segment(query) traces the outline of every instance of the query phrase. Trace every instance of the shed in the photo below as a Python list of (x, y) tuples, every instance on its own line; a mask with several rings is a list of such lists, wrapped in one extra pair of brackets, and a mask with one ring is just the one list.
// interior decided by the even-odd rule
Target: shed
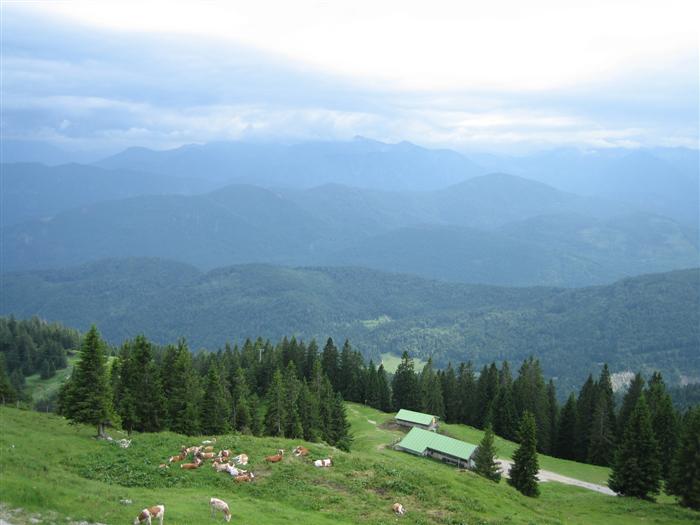
[(435, 431), (438, 426), (438, 417), (433, 415), (412, 411), (404, 409), (400, 409), (395, 418), (396, 423), (402, 426), (409, 427), (415, 427), (427, 430)]
[(435, 458), (447, 463), (454, 464), (461, 467), (473, 468), (473, 456), (478, 446), (433, 432), (428, 431), (418, 428), (413, 428), (394, 448), (417, 455)]

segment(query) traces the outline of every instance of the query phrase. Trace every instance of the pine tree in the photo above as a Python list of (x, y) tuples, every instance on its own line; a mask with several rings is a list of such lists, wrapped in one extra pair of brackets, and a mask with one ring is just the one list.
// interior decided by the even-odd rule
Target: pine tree
[[(668, 493), (677, 496), (680, 504), (699, 511), (700, 509), (700, 407), (694, 407), (686, 416), (670, 472), (670, 478), (667, 488)], [(666, 462), (671, 458), (665, 458)]]
[(670, 466), (675, 455), (679, 434), (679, 427), (677, 415), (674, 409), (673, 404), (660, 372), (655, 372), (650, 380), (645, 394), (648, 402), (652, 420), (652, 426), (659, 449), (659, 460), (662, 472), (662, 479), (668, 482), (670, 478)]
[(486, 478), (498, 483), (501, 477), (500, 465), (496, 460), (496, 456), (497, 452), (494, 445), (494, 436), (492, 428), (489, 424), (485, 430), (484, 436), (479, 444), (474, 456), (474, 462), (475, 464), (474, 471)]
[(547, 388), (546, 399), (547, 421), (549, 425), (548, 434), (549, 439), (547, 451), (546, 452), (551, 455), (553, 454), (556, 448), (558, 437), (559, 406), (557, 401), (556, 388), (554, 382), (550, 379)]
[(622, 495), (653, 500), (655, 495), (659, 493), (661, 471), (658, 456), (658, 449), (651, 423), (651, 418), (643, 391), (639, 396), (637, 403), (629, 418), (621, 441), (616, 451), (608, 486), (614, 491)]
[(214, 435), (226, 433), (229, 429), (230, 409), (230, 400), (223, 385), (218, 368), (218, 363), (212, 361), (206, 379), (201, 411), (201, 428), (203, 433), (209, 435)]
[(510, 470), (508, 482), (510, 484), (523, 494), (530, 497), (535, 497), (539, 496), (539, 489), (537, 476), (539, 469), (537, 453), (537, 429), (534, 415), (527, 411), (523, 415), (519, 426), (518, 435), (520, 445), (513, 455), (513, 463)]
[(519, 370), (517, 379), (513, 383), (513, 395), (516, 406), (516, 412), (520, 418), (524, 412), (528, 411), (535, 417), (537, 432), (537, 440), (538, 450), (546, 451), (550, 450), (551, 427), (547, 405), (547, 391), (539, 361), (531, 357), (524, 361)]
[(143, 432), (158, 432), (164, 428), (165, 405), (165, 399), (162, 393), (162, 387), (159, 370), (153, 359), (152, 346), (143, 335), (135, 337), (132, 351), (130, 355), (131, 361), (130, 369), (134, 381), (129, 385), (133, 390), (135, 401), (136, 429)]
[(407, 352), (403, 351), (401, 362), (398, 366), (393, 379), (392, 388), (394, 406), (396, 410), (405, 409), (419, 411), (421, 410), (421, 397), (418, 379), (415, 372), (413, 359), (408, 356)]
[(286, 405), (285, 400), (286, 394), (281, 373), (278, 368), (273, 375), (271, 383), (267, 393), (267, 410), (265, 418), (265, 434), (267, 435), (284, 437), (285, 425), (287, 417), (285, 410)]
[(71, 378), (64, 386), (65, 391), (61, 397), (62, 401), (61, 412), (73, 423), (96, 425), (98, 437), (106, 437), (105, 430), (105, 425), (115, 421), (115, 414), (112, 404), (112, 397), (108, 382), (105, 351), (105, 346), (94, 324), (84, 337), (80, 349), (80, 359), (74, 368)]
[(599, 396), (597, 402), (591, 423), (591, 427), (589, 431), (589, 442), (587, 462), (597, 465), (608, 466), (612, 459), (612, 453), (614, 449), (615, 439), (615, 428), (611, 423), (612, 418), (609, 412), (609, 408), (604, 396)]
[(494, 362), (489, 367), (484, 366), (477, 382), (476, 390), (477, 396), (477, 406), (478, 410), (476, 424), (477, 428), (483, 428), (488, 424), (492, 423), (493, 415), (493, 410), (499, 387), (499, 372)]
[(577, 412), (576, 399), (575, 395), (571, 393), (560, 414), (557, 437), (556, 456), (562, 458), (571, 460), (576, 459), (577, 455), (575, 444), (577, 436)]
[(377, 379), (379, 404), (378, 408), (384, 412), (390, 412), (392, 409), (392, 395), (385, 369), (381, 363), (377, 371)]

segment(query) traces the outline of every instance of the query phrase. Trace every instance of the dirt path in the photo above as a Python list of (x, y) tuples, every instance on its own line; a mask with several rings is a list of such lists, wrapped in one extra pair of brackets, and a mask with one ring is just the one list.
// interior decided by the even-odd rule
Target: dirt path
[[(614, 496), (617, 494), (606, 486), (596, 484), (561, 475), (550, 471), (540, 470), (538, 473), (539, 482), (545, 482), (552, 481), (570, 485), (576, 486), (590, 490), (607, 495)], [(501, 467), (503, 474), (507, 476), (513, 461), (507, 460), (499, 459), (497, 460)]]

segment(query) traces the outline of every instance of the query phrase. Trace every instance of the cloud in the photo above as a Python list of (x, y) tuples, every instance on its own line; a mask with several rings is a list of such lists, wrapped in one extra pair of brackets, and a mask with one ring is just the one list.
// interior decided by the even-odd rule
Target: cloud
[[(529, 54), (535, 48), (517, 41), (541, 25), (508, 33), (513, 17), (505, 17), (498, 38), (486, 39), (468, 50), (461, 61), (448, 44), (457, 31), (442, 14), (426, 13), (426, 23), (447, 26), (438, 46), (419, 49), (429, 33), (417, 35), (416, 44), (402, 50), (410, 20), (386, 20), (385, 10), (367, 20), (360, 11), (345, 17), (345, 9), (319, 15), (331, 18), (327, 46), (339, 62), (367, 57), (366, 40), (373, 41), (377, 23), (386, 22), (384, 36), (390, 43), (374, 51), (380, 55), (374, 66), (362, 71), (301, 56), (295, 47), (282, 53), (279, 48), (307, 26), (302, 24), (293, 30), (295, 17), (288, 18), (289, 27), (268, 45), (260, 40), (277, 26), (250, 22), (263, 35), (255, 38), (237, 22), (230, 30), (237, 38), (204, 38), (197, 30), (199, 17), (188, 31), (173, 32), (151, 27), (148, 13), (138, 19), (139, 31), (126, 31), (119, 25), (128, 8), (112, 19), (108, 8), (101, 23), (91, 18), (97, 12), (90, 7), (78, 25), (73, 18), (40, 15), (31, 10), (3, 8), (2, 26), (3, 138), (41, 139), (78, 148), (117, 149), (138, 144), (162, 149), (192, 142), (245, 139), (261, 140), (345, 139), (359, 134), (390, 141), (408, 140), (422, 144), (468, 149), (542, 148), (562, 145), (633, 147), (656, 145), (698, 145), (698, 51), (684, 49), (685, 27), (659, 48), (666, 53), (663, 71), (657, 63), (658, 53), (649, 51), (649, 63), (644, 66), (628, 44), (617, 50), (615, 40), (605, 40), (616, 60), (600, 62), (592, 74), (589, 63), (578, 63), (571, 43), (564, 77), (551, 77), (540, 69), (562, 65), (543, 48), (540, 63), (530, 56), (522, 63), (533, 66), (526, 72), (511, 62), (524, 61), (517, 51), (505, 61), (503, 40)], [(422, 54), (432, 49), (448, 50), (450, 74), (443, 74)], [(620, 30), (622, 35), (648, 26), (650, 12), (646, 4), (640, 8), (645, 22)], [(335, 41), (352, 32), (355, 36), (343, 46), (356, 45), (355, 55)], [(491, 59), (499, 70), (494, 77), (478, 64)], [(395, 83), (372, 68), (394, 69), (386, 74), (405, 78)], [(533, 14), (516, 7), (517, 20), (532, 20)], [(591, 51), (594, 63), (602, 49), (597, 44)], [(238, 14), (253, 21), (261, 13)], [(426, 83), (412, 81), (413, 76), (426, 76)], [(406, 9), (411, 18), (417, 11), (413, 4)], [(517, 77), (513, 83), (500, 82), (506, 77)], [(312, 27), (312, 40), (320, 37)], [(556, 8), (551, 16), (563, 16)], [(528, 86), (530, 76), (538, 80)], [(657, 28), (652, 36), (667, 29)]]

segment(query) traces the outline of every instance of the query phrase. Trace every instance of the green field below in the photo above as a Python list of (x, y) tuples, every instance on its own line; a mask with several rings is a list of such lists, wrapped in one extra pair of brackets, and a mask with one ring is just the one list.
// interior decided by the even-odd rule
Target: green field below
[[(352, 453), (344, 453), (323, 444), (307, 444), (314, 458), (334, 457), (333, 468), (315, 469), (309, 461), (288, 456), (279, 464), (267, 465), (263, 458), (281, 448), (288, 450), (303, 442), (273, 438), (258, 438), (237, 434), (218, 437), (217, 447), (248, 453), (256, 479), (252, 484), (235, 484), (228, 475), (216, 473), (208, 466), (192, 471), (157, 468), (183, 445), (199, 443), (203, 438), (190, 438), (172, 433), (134, 434), (131, 448), (123, 449), (112, 443), (93, 439), (93, 428), (70, 425), (60, 416), (0, 407), (0, 501), (8, 508), (24, 508), (13, 524), (28, 523), (32, 513), (41, 512), (45, 523), (67, 523), (66, 518), (111, 524), (130, 523), (139, 510), (148, 505), (165, 504), (167, 525), (210, 523), (208, 497), (217, 496), (229, 502), (235, 524), (345, 524), (356, 523), (459, 524), (464, 523), (551, 524), (696, 523), (700, 515), (669, 502), (653, 503), (603, 495), (583, 489), (554, 483), (541, 484), (542, 494), (537, 500), (524, 497), (502, 481), (499, 485), (435, 461), (392, 450), (391, 445), (404, 435), (387, 424), (393, 416), (360, 405), (348, 404), (348, 414), (355, 438)], [(595, 467), (541, 457), (541, 466), (560, 473), (598, 482), (603, 474)], [(445, 428), (452, 435), (478, 441), (478, 430), (449, 425)], [(403, 503), (409, 512), (398, 520), (389, 507), (396, 501)], [(510, 444), (499, 440), (502, 455)], [(124, 437), (119, 431), (112, 431), (113, 438)], [(129, 505), (120, 504), (122, 498), (134, 501)]]
[[(393, 374), (401, 362), (401, 357), (391, 353), (381, 353), (381, 362), (384, 366), (384, 369), (388, 372)], [(413, 356), (414, 366), (416, 371), (420, 372), (426, 363), (426, 362), (417, 357)]]

